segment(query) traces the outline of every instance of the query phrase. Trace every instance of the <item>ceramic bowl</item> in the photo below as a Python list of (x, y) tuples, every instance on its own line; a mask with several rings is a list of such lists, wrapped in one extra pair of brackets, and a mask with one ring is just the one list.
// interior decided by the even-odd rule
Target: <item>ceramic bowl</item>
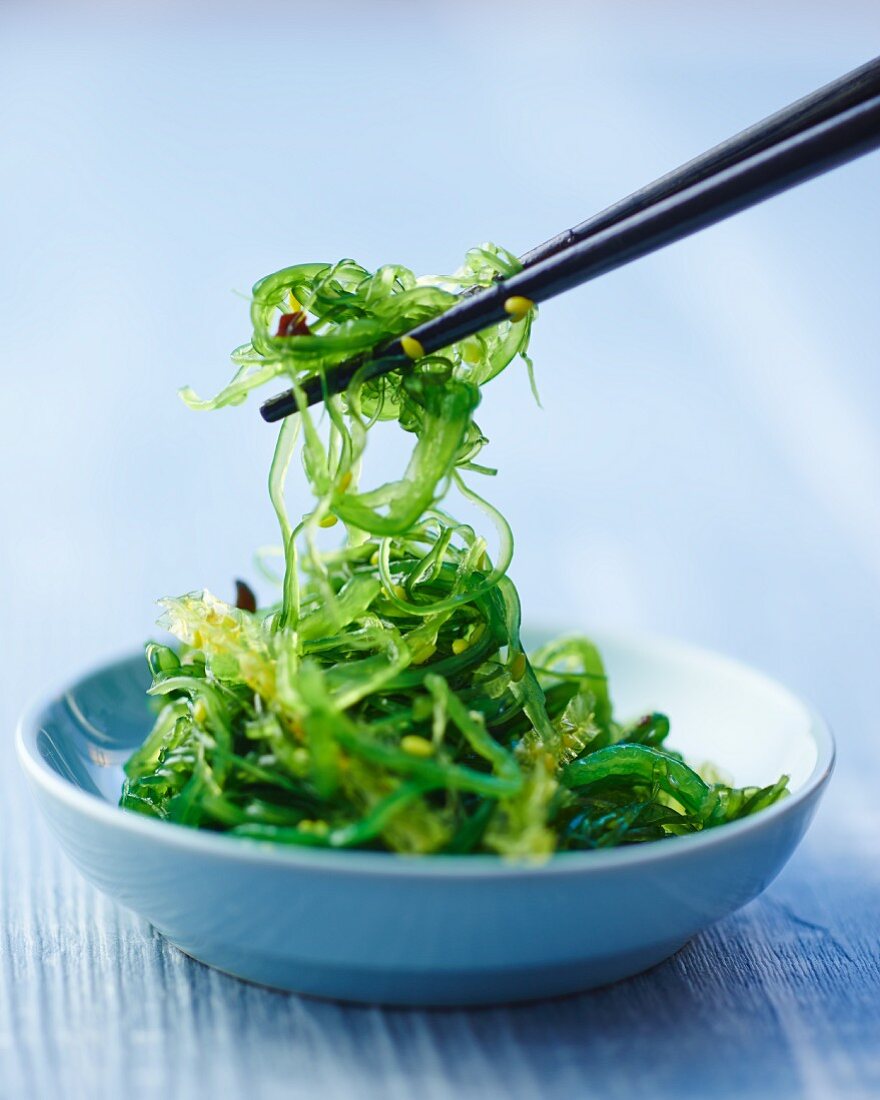
[(19, 723), (18, 752), (38, 803), (66, 853), (92, 884), (147, 919), (185, 953), (231, 974), (274, 987), (349, 1001), (409, 1005), (457, 1005), (506, 1002), (571, 993), (633, 975), (670, 956), (704, 928), (757, 896), (775, 877), (802, 838), (830, 775), (834, 751), (830, 732), (811, 708), (758, 672), (711, 653), (663, 640), (599, 636), (617, 712), (623, 718), (658, 708), (672, 716), (672, 743), (693, 761), (712, 760), (741, 784), (766, 784), (788, 772), (792, 796), (750, 818), (696, 834), (626, 848), (559, 854), (541, 864), (512, 864), (491, 856), (401, 857), (393, 854), (284, 848), (165, 823), (117, 808), (123, 762), (151, 725), (146, 664), (140, 654), (102, 667), (32, 708)]

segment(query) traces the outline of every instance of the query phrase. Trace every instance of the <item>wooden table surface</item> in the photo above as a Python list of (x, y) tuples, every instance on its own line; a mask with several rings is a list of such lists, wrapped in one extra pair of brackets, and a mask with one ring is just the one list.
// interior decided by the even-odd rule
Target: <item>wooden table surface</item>
[(812, 842), (763, 898), (699, 937), (670, 961), (642, 976), (581, 996), (522, 1007), (428, 1012), (350, 1007), (269, 991), (227, 977), (184, 957), (142, 921), (103, 899), (67, 866), (17, 793), (3, 805), (3, 923), (0, 944), (0, 1085), (4, 1098), (63, 1096), (102, 1097), (486, 1097), (705, 1097), (750, 1096), (866, 1097), (880, 1094), (880, 955), (877, 931), (880, 894), (875, 865), (823, 856), (820, 846)]
[[(534, 409), (522, 372), (500, 378), (480, 413), (500, 475), (491, 493), (519, 533), (514, 575), (533, 620), (651, 630), (715, 647), (762, 667), (817, 703), (837, 733), (841, 755), (833, 784), (805, 843), (767, 893), (648, 974), (580, 997), (510, 1009), (416, 1012), (345, 1007), (251, 987), (189, 960), (79, 879), (37, 818), (12, 754), (11, 729), (27, 699), (150, 635), (156, 597), (208, 585), (222, 594), (274, 531), (263, 483), (273, 441), (250, 406), (200, 418), (177, 405), (174, 388), (189, 381), (206, 391), (225, 380), (227, 350), (246, 337), (246, 305), (227, 292), (286, 262), (344, 254), (444, 268), (482, 235), (524, 248), (870, 55), (878, 11), (853, 5), (849, 20), (802, 11), (796, 35), (770, 11), (746, 31), (733, 6), (640, 17), (638, 37), (616, 6), (568, 8), (563, 19), (528, 8), (506, 21), (473, 6), (466, 29), (443, 9), (401, 15), (394, 27), (352, 8), (345, 33), (320, 15), (310, 50), (279, 58), (260, 20), (219, 7), (210, 23), (179, 12), (147, 17), (145, 7), (79, 16), (8, 5), (0, 51), (0, 159), (10, 191), (0, 206), (0, 234), (12, 249), (0, 272), (0, 731), (0, 1098), (374, 1097), (880, 1097), (880, 399), (876, 156), (543, 309), (534, 344), (545, 411)], [(469, 164), (492, 169), (492, 191), (460, 185)], [(315, 137), (309, 148), (282, 140), (285, 120)], [(388, 171), (405, 146), (408, 180)], [(420, 73), (402, 72), (400, 58), (418, 56)], [(431, 113), (438, 87), (447, 107)]]

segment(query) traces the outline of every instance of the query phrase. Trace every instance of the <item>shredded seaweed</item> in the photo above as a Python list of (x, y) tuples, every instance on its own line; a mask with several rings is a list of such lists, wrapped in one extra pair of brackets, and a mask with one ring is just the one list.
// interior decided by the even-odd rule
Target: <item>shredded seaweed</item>
[[(370, 272), (351, 260), (286, 268), (258, 282), (253, 290), (251, 341), (232, 354), (237, 369), (230, 383), (209, 401), (181, 391), (191, 408), (212, 409), (241, 403), (254, 390), (276, 379), (294, 387), (300, 412), (282, 423), (269, 477), (269, 494), (280, 524), (284, 570), (279, 601), (263, 608), (243, 581), (231, 605), (206, 591), (165, 600), (161, 623), (177, 640), (176, 648), (151, 642), (146, 653), (161, 709), (152, 732), (127, 763), (122, 807), (178, 823), (284, 844), (415, 853), (494, 853), (517, 858), (648, 841), (710, 828), (760, 810), (786, 795), (786, 776), (770, 787), (739, 789), (706, 780), (665, 745), (670, 722), (656, 713), (628, 725), (615, 721), (602, 656), (586, 637), (561, 639), (527, 655), (520, 636), (520, 603), (508, 572), (514, 544), (508, 523), (470, 484), (495, 472), (476, 461), (487, 441), (474, 418), (484, 386), (519, 356), (535, 388), (527, 348), (536, 310), (519, 298), (506, 321), (431, 356), (415, 345), (409, 370), (372, 380), (362, 373), (317, 413), (305, 406), (302, 383), (444, 312), (462, 293), (518, 271), (518, 260), (502, 249), (486, 244), (472, 251), (454, 276), (418, 278), (401, 265)], [(376, 487), (362, 486), (362, 462), (370, 433), (380, 421), (393, 421), (413, 439), (411, 458), (399, 479)], [(308, 512), (295, 520), (288, 511), (284, 482), (295, 454), (301, 458), (312, 497)], [(452, 489), (495, 527), (494, 545), (443, 507)]]

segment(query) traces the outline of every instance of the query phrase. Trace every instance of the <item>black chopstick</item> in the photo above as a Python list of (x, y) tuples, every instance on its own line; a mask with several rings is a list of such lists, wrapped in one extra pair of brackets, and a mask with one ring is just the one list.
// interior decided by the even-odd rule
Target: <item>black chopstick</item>
[(523, 267), (528, 267), (653, 205), (739, 162), (875, 96), (880, 94), (880, 56), (798, 100), (696, 157), (603, 210), (587, 220), (551, 238), (520, 257)]
[[(844, 109), (837, 105), (832, 115), (727, 166), (709, 174), (657, 201), (643, 198), (657, 187), (658, 193), (671, 187), (667, 176), (608, 210), (636, 201), (633, 213), (619, 214), (604, 228), (596, 228), (596, 218), (568, 232), (582, 234), (548, 250), (566, 235), (562, 234), (526, 256), (548, 249), (545, 258), (531, 259), (521, 272), (462, 300), (447, 312), (409, 333), (429, 354), (508, 317), (503, 304), (513, 295), (539, 302), (621, 266), (880, 146), (880, 94)], [(362, 378), (374, 377), (411, 363), (398, 338), (319, 377), (308, 378), (301, 386), (309, 406), (345, 389), (359, 370)], [(293, 390), (268, 400), (260, 409), (265, 420), (274, 422), (298, 410)], [(859, 89), (875, 78), (880, 61), (862, 68)], [(687, 176), (702, 157), (679, 170)], [(811, 111), (819, 111), (815, 95), (799, 102), (812, 102)], [(829, 86), (839, 97), (841, 82)], [(712, 149), (705, 157), (718, 155)]]

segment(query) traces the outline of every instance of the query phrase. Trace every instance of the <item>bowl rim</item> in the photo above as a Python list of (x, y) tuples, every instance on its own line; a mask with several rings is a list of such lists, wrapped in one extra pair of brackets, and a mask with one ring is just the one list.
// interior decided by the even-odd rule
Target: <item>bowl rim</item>
[(557, 852), (546, 858), (514, 860), (491, 854), (410, 856), (399, 853), (300, 847), (197, 829), (137, 814), (83, 789), (51, 768), (35, 747), (40, 717), (48, 705), (90, 676), (134, 658), (137, 652), (102, 662), (65, 683), (60, 690), (40, 694), (23, 712), (16, 726), (15, 742), (19, 762), (31, 785), (93, 823), (174, 848), (217, 859), (320, 872), (418, 878), (510, 878), (596, 872), (678, 858), (721, 845), (797, 813), (802, 805), (811, 801), (829, 780), (835, 764), (836, 746), (830, 726), (817, 709), (780, 682), (744, 662), (704, 647), (652, 634), (597, 630), (589, 634), (602, 651), (603, 645), (637, 648), (642, 654), (661, 651), (678, 659), (707, 661), (758, 680), (787, 696), (803, 713), (817, 754), (814, 767), (801, 786), (784, 799), (752, 816), (699, 832), (635, 845), (584, 851)]

